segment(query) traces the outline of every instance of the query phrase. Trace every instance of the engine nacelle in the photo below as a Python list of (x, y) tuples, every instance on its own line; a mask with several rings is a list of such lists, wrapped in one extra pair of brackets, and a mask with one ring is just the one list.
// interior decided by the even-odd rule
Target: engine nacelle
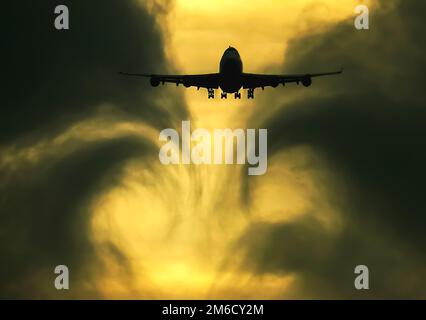
[(311, 77), (307, 76), (305, 76), (304, 78), (303, 76), (302, 82), (301, 80), (303, 86), (308, 87), (312, 84), (312, 80)]
[(190, 83), (188, 78), (186, 77), (184, 77), (183, 81), (183, 85), (187, 88), (189, 88), (191, 85), (191, 83)]
[(152, 77), (151, 76), (150, 81), (151, 86), (155, 87), (159, 86), (160, 82), (160, 80), (156, 77)]

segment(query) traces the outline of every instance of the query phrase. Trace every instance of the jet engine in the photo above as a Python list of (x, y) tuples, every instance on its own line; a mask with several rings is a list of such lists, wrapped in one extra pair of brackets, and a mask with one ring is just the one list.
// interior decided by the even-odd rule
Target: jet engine
[(311, 77), (307, 76), (305, 76), (304, 78), (303, 76), (302, 82), (301, 80), (303, 86), (308, 87), (312, 84), (312, 80)]
[(159, 86), (160, 82), (160, 80), (159, 79), (155, 77), (151, 77), (150, 80), (150, 82), (151, 86), (155, 87)]

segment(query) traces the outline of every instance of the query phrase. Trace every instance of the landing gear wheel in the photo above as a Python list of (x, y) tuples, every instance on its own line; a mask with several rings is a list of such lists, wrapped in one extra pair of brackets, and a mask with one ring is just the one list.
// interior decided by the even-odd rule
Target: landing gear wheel
[(227, 99), (227, 93), (223, 92), (221, 94), (221, 99)]
[(248, 99), (254, 99), (254, 89), (250, 88), (247, 92), (248, 92)]
[(210, 88), (208, 88), (208, 99), (214, 99), (214, 89)]
[(234, 98), (237, 99), (241, 99), (241, 93), (240, 92), (236, 92), (234, 95)]

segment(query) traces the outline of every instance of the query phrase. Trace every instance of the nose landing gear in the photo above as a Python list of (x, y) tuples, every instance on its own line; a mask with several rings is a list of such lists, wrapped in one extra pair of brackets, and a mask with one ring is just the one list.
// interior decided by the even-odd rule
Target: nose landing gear
[(235, 94), (234, 92), (234, 98), (237, 99), (241, 99), (241, 93), (240, 92), (236, 92)]

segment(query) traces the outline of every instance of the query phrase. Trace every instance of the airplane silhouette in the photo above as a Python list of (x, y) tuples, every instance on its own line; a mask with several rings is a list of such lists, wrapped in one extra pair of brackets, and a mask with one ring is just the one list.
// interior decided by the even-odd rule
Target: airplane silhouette
[(120, 74), (130, 76), (148, 77), (152, 86), (156, 88), (159, 84), (170, 83), (175, 83), (178, 87), (181, 83), (187, 88), (192, 86), (198, 89), (205, 88), (208, 90), (208, 98), (214, 98), (214, 89), (222, 89), (221, 98), (226, 99), (228, 93), (233, 94), (235, 99), (241, 99), (240, 88), (247, 89), (247, 95), (248, 99), (254, 99), (254, 90), (257, 88), (263, 88), (269, 86), (275, 88), (280, 84), (284, 85), (287, 83), (302, 83), (303, 86), (308, 87), (312, 84), (312, 78), (315, 77), (340, 74), (343, 70), (332, 72), (323, 73), (301, 74), (275, 75), (263, 74), (244, 73), (242, 60), (237, 50), (230, 46), (224, 53), (220, 61), (219, 69), (219, 73), (202, 74), (192, 75), (168, 75), (146, 74), (128, 73), (120, 72)]

